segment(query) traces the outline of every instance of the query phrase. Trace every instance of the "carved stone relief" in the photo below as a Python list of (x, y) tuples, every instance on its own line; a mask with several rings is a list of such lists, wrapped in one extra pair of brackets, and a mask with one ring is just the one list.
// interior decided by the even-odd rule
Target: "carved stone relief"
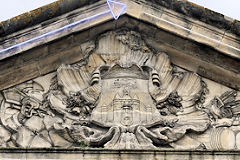
[(109, 31), (99, 36), (96, 40), (80, 45), (86, 56), (78, 63), (72, 65), (64, 64), (55, 72), (2, 91), (0, 96), (1, 108), (0, 142), (2, 147), (74, 147), (97, 147), (119, 149), (150, 149), (163, 148), (186, 149), (239, 149), (240, 145), (237, 141), (240, 137), (239, 115), (240, 111), (240, 102), (237, 91), (226, 88), (216, 93), (220, 85), (208, 80), (204, 80), (195, 73), (189, 72), (172, 65), (166, 53), (156, 51), (147, 46), (138, 32), (125, 30)]

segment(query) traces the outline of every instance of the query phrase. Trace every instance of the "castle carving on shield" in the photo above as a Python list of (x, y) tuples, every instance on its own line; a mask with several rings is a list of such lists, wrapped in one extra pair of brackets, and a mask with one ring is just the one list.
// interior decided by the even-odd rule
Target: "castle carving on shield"
[[(60, 9), (52, 10), (48, 20), (45, 16), (35, 18), (30, 12), (24, 16), (30, 16), (31, 25), (27, 26), (19, 20), (16, 24), (11, 20), (0, 24), (0, 50), (18, 44), (24, 45), (13, 48), (0, 55), (0, 145), (2, 149), (8, 151), (12, 149), (18, 153), (30, 154), (30, 150), (45, 151), (51, 154), (60, 151), (56, 156), (60, 157), (63, 151), (70, 156), (81, 155), (94, 159), (94, 155), (105, 156), (123, 156), (127, 155), (141, 156), (147, 154), (159, 158), (171, 159), (171, 155), (179, 160), (178, 150), (185, 156), (195, 156), (199, 158), (199, 154), (212, 156), (216, 160), (215, 154), (221, 153), (229, 158), (230, 151), (237, 160), (240, 147), (240, 74), (239, 21), (232, 21), (219, 14), (192, 4), (186, 1), (168, 0), (157, 1), (153, 0), (145, 1), (126, 0), (114, 1), (116, 11), (108, 11), (109, 5), (106, 1), (89, 0), (88, 2), (76, 0), (70, 2), (60, 1), (53, 3), (61, 8), (62, 4), (73, 6)], [(126, 4), (126, 8), (118, 20), (113, 20), (112, 14), (117, 14), (122, 4)], [(73, 23), (72, 28), (59, 29)], [(48, 35), (43, 39), (34, 38), (42, 35)], [(57, 29), (56, 33), (50, 32), (52, 28)], [(37, 41), (30, 43), (29, 39), (33, 39)]]

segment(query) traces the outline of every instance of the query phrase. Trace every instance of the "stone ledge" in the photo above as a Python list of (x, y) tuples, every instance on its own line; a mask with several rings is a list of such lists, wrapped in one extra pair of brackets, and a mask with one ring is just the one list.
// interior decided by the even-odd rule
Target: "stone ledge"
[(92, 149), (74, 148), (70, 149), (54, 148), (50, 149), (38, 148), (27, 149), (21, 148), (23, 149), (9, 148), (11, 149), (6, 148), (6, 149), (2, 148), (0, 151), (0, 157), (3, 159), (112, 159), (119, 159), (117, 160), (126, 159), (146, 159), (150, 160), (154, 159), (165, 160), (175, 160), (179, 159), (183, 160), (204, 159), (212, 160), (225, 159), (240, 159), (240, 151), (205, 151), (201, 150), (197, 151), (185, 150), (164, 150), (166, 149), (160, 150), (124, 150), (102, 149)]
[[(58, 17), (53, 18), (51, 22), (47, 24), (44, 24), (45, 22), (39, 24), (13, 33), (4, 37), (0, 37), (0, 51), (9, 47), (19, 44), (21, 45), (6, 51), (0, 53), (0, 60), (23, 52), (33, 48), (55, 40), (76, 32), (86, 29), (98, 24), (103, 23), (107, 21), (112, 19), (112, 15), (110, 13), (108, 14), (99, 15), (98, 19), (93, 19), (82, 21), (81, 20), (85, 19), (88, 17), (93, 16), (97, 13), (102, 13), (108, 9), (108, 7), (105, 1), (101, 1), (92, 5), (91, 5), (80, 8), (71, 12)], [(57, 32), (43, 38), (38, 39), (33, 42), (27, 42), (27, 41), (60, 28), (73, 23), (73, 22), (81, 21), (80, 23), (81, 25), (74, 26), (70, 28), (65, 29), (61, 32)]]
[[(15, 32), (48, 20), (56, 17), (66, 13), (89, 4), (92, 4), (100, 0), (73, 0), (69, 1), (63, 0), (59, 0), (31, 11), (12, 18), (7, 20), (0, 23), (0, 36), (4, 36)], [(150, 3), (154, 6), (155, 5), (164, 7), (172, 10), (179, 13), (193, 18), (221, 29), (226, 29), (227, 31), (240, 36), (240, 20), (235, 20), (226, 16), (203, 7), (185, 0), (181, 1), (173, 0), (161, 0), (163, 1), (155, 0), (148, 0), (148, 3)]]
[(187, 39), (189, 39), (209, 46), (228, 56), (238, 59), (240, 59), (239, 36), (235, 35), (231, 33), (227, 32), (227, 30), (223, 28), (219, 29), (213, 25), (207, 24), (201, 21), (194, 19), (190, 16), (184, 15), (174, 11), (168, 9), (161, 6), (156, 6), (150, 5), (146, 0), (142, 0), (141, 3), (132, 1), (128, 1), (127, 5), (128, 5), (126, 13), (131, 16), (138, 19), (152, 24), (159, 28), (175, 34)]
[[(240, 59), (239, 36), (235, 34), (227, 32), (227, 29), (222, 28), (220, 29), (213, 25), (211, 25), (195, 19), (190, 16), (182, 14), (172, 10), (170, 10), (160, 5), (158, 6), (153, 6), (143, 0), (138, 2), (132, 1), (121, 0), (119, 1), (127, 4), (127, 8), (124, 14), (128, 15), (156, 26), (160, 29), (166, 30), (184, 38), (188, 39), (207, 45), (216, 49), (221, 53), (239, 60)], [(94, 14), (104, 12), (107, 8), (106, 1), (101, 0), (91, 5), (80, 8), (73, 11), (65, 14), (58, 17), (53, 18), (47, 23), (43, 22), (37, 25), (21, 30), (0, 38), (0, 50), (4, 49), (17, 44), (21, 43), (38, 36), (51, 31), (58, 28), (66, 25), (80, 20), (89, 16), (93, 16)], [(64, 31), (55, 35), (40, 39), (34, 43), (29, 43), (23, 46), (12, 49), (5, 52), (1, 53), (0, 60), (23, 52), (30, 49), (35, 47), (63, 37), (69, 34), (83, 30), (105, 22), (113, 19), (110, 13), (105, 15), (106, 16), (101, 16), (97, 19), (85, 22), (80, 26), (72, 28), (74, 29)]]
[(216, 150), (200, 150), (178, 149), (180, 150), (166, 148), (162, 149), (117, 149), (97, 148), (78, 147), (68, 148), (20, 148), (22, 147), (15, 148), (11, 148), (5, 147), (7, 148), (0, 148), (0, 153), (46, 153), (58, 153), (62, 152), (77, 153), (101, 153), (111, 153), (109, 152), (116, 153), (131, 153), (129, 154), (136, 153), (140, 153), (140, 152), (144, 154), (147, 153), (160, 153), (164, 152), (169, 153), (179, 153), (186, 154), (184, 153), (201, 154), (211, 154), (209, 155), (218, 154), (232, 154), (230, 155), (240, 154), (240, 150), (226, 150), (222, 151)]
[(203, 7), (193, 3), (186, 0), (182, 0), (178, 1), (174, 0), (160, 0), (162, 1), (156, 0), (148, 0), (148, 3), (152, 3), (153, 6), (162, 6), (164, 7), (172, 10), (186, 16), (191, 17), (205, 23), (216, 27), (220, 29), (224, 29), (228, 32), (230, 33), (230, 32), (237, 35), (240, 35), (240, 21), (236, 20), (233, 19), (222, 14)]
[(5, 36), (25, 28), (30, 27), (53, 18), (61, 15), (68, 12), (81, 7), (97, 2), (99, 0), (70, 0), (72, 1), (66, 0), (59, 0), (57, 1), (49, 4), (33, 10), (29, 12), (24, 13), (20, 15), (7, 20), (0, 23), (0, 37)]

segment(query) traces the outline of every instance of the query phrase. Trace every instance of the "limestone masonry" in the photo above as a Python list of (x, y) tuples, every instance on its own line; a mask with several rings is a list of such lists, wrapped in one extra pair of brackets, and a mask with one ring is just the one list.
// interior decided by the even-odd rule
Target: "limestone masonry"
[[(113, 20), (110, 12), (93, 19), (85, 21), (79, 25), (39, 40), (33, 43), (28, 43), (0, 54), (0, 61), (0, 157), (7, 159), (168, 159), (238, 159), (240, 147), (240, 42), (238, 21), (223, 18), (219, 13), (211, 12), (215, 17), (209, 17), (210, 11), (185, 1), (148, 1), (122, 0), (118, 2), (126, 4), (126, 10), (118, 20)], [(27, 25), (21, 23), (11, 26), (13, 19), (2, 23), (3, 31), (0, 30), (0, 50), (15, 45), (63, 26), (100, 13), (108, 9), (105, 1), (79, 1), (78, 7), (74, 7), (78, 1), (73, 0), (69, 2), (61, 1), (42, 7), (42, 9), (55, 5), (61, 7), (64, 3), (65, 9), (57, 10), (55, 15), (41, 19), (41, 15)], [(27, 14), (33, 16), (33, 11)]]

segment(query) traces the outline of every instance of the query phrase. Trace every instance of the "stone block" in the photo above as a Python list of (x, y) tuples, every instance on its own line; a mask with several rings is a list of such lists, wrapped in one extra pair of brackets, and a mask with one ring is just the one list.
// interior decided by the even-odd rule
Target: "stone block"
[(82, 55), (80, 46), (76, 46), (70, 49), (66, 49), (58, 52), (54, 54), (46, 55), (45, 57), (41, 57), (38, 62), (39, 73), (40, 71), (41, 75), (43, 75), (52, 71), (56, 70), (59, 66), (65, 62), (66, 63), (70, 63), (70, 64), (74, 63), (78, 61), (82, 58)]
[(48, 54), (53, 54), (57, 52), (61, 52), (63, 50), (70, 49), (73, 45), (73, 36), (71, 35), (66, 37), (65, 37), (58, 40), (52, 42), (47, 45), (48, 47)]
[[(10, 86), (18, 84), (30, 79), (36, 77), (40, 75), (39, 73), (39, 69), (37, 65), (37, 61), (29, 63), (28, 64), (12, 70), (0, 75), (0, 90), (10, 87)], [(20, 76), (21, 78), (21, 79), (19, 78)], [(29, 74), (26, 74), (27, 73)]]

